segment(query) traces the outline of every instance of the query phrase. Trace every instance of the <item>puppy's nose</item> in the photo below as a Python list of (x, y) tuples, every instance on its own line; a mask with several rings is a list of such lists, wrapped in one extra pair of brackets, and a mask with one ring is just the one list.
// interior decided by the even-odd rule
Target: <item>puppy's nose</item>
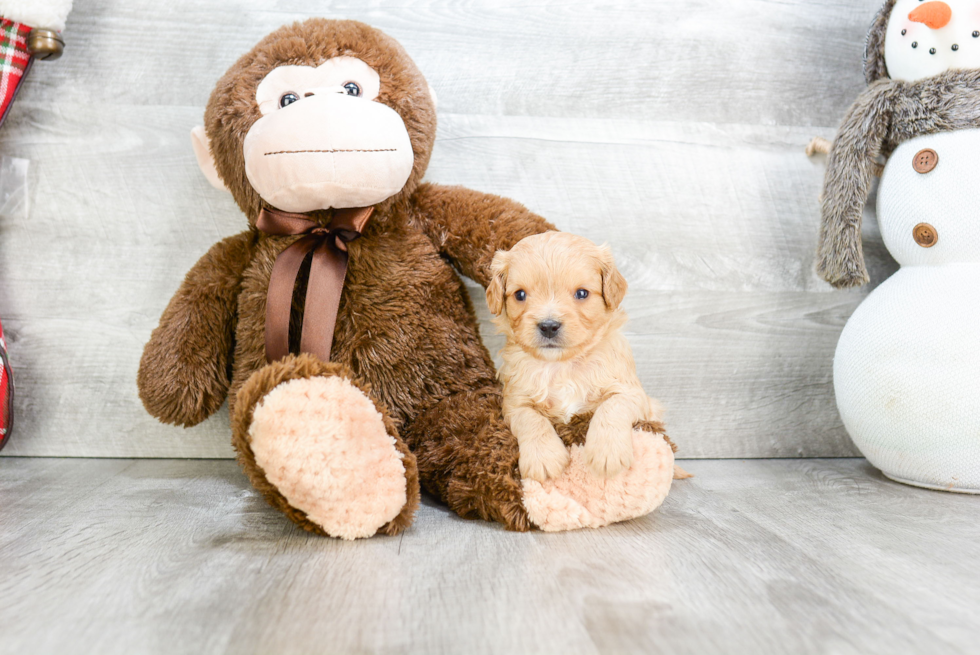
[(552, 319), (548, 319), (538, 323), (538, 327), (539, 331), (545, 338), (552, 339), (556, 337), (562, 325), (560, 322)]

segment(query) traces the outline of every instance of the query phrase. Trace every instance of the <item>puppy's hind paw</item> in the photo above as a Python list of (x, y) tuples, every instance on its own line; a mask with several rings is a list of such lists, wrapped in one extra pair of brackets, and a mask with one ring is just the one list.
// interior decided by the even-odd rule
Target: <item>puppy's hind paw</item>
[(585, 461), (597, 476), (603, 478), (611, 478), (628, 469), (632, 465), (634, 456), (633, 452), (632, 441), (627, 433), (627, 438), (593, 438), (592, 434), (587, 438), (584, 448)]
[(570, 457), (568, 451), (560, 439), (556, 438), (542, 440), (520, 444), (519, 469), (522, 478), (543, 482), (549, 478), (557, 478), (569, 464)]

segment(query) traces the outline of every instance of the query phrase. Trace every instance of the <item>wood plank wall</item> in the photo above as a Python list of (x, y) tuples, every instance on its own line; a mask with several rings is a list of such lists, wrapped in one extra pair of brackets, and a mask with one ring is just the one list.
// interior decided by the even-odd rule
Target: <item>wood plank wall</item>
[[(0, 218), (0, 309), (18, 376), (18, 433), (3, 455), (166, 457), (231, 457), (226, 411), (189, 431), (158, 424), (145, 413), (136, 395), (135, 374), (142, 346), (184, 273), (214, 241), (241, 230), (245, 222), (228, 196), (211, 189), (197, 170), (188, 138), (216, 80), (237, 57), (277, 26), (313, 15), (362, 19), (399, 38), (427, 76), (439, 99), (439, 136), (427, 178), (513, 197), (564, 228), (611, 244), (629, 285), (630, 336), (645, 386), (668, 405), (671, 432), (686, 457), (795, 457), (855, 455), (834, 406), (830, 365), (840, 329), (867, 291), (835, 292), (812, 274), (823, 160), (807, 160), (802, 148), (815, 134), (830, 138), (848, 105), (862, 89), (863, 38), (880, 0), (701, 0), (500, 2), (434, 0), (351, 3), (301, 0), (77, 0), (66, 30), (67, 54), (55, 63), (38, 63), (0, 134), (0, 155), (29, 160), (29, 208), (6, 208)], [(870, 220), (865, 229), (874, 284), (896, 270)], [(486, 329), (488, 345), (496, 351), (501, 341)], [(472, 291), (485, 320), (481, 289)]]

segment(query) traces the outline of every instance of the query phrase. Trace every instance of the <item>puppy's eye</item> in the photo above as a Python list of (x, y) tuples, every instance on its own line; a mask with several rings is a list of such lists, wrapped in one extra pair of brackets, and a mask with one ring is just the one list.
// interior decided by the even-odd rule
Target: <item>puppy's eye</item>
[(585, 289), (578, 289), (575, 293), (575, 298), (579, 300), (583, 300), (589, 297), (589, 291)]
[(514, 293), (514, 298), (519, 302), (525, 302), (527, 295), (524, 290), (519, 290)]
[(280, 98), (279, 103), (280, 108), (283, 108), (299, 100), (299, 96), (294, 93), (291, 92), (283, 94)]
[(356, 97), (361, 95), (361, 90), (358, 84), (352, 81), (344, 84), (344, 88), (346, 89), (348, 95), (354, 96)]

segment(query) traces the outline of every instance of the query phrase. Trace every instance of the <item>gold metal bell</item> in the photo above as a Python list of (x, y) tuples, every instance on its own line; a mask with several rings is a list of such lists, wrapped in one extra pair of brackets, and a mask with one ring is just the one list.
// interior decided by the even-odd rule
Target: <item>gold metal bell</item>
[(37, 59), (51, 61), (59, 58), (63, 53), (65, 42), (59, 33), (49, 29), (35, 28), (29, 33), (27, 41), (27, 48), (31, 55)]

